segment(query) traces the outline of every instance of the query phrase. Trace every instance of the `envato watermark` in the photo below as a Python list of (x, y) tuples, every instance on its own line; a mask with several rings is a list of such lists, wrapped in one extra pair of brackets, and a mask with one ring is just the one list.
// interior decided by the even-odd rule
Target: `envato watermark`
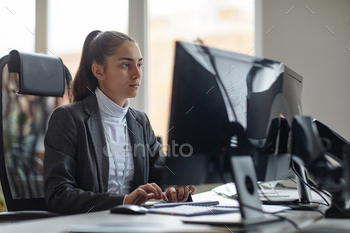
[(158, 145), (152, 147), (148, 144), (134, 144), (133, 146), (130, 144), (121, 144), (111, 143), (111, 147), (103, 146), (103, 154), (108, 157), (113, 157), (114, 155), (118, 156), (122, 156), (127, 158), (133, 156), (135, 157), (140, 155), (144, 157), (147, 156), (153, 157), (157, 155), (161, 151), (167, 151), (167, 155), (163, 155), (163, 153), (161, 153), (162, 158), (168, 156), (175, 157), (190, 157), (193, 153), (193, 148), (190, 144), (186, 143), (182, 144), (178, 144), (173, 140), (170, 146), (166, 144), (162, 145), (158, 144)]

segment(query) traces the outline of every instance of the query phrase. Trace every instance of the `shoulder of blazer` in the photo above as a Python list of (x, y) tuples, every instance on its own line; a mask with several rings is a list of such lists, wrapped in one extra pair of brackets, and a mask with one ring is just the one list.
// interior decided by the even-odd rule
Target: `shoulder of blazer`
[(130, 107), (129, 106), (129, 110), (128, 112), (132, 118), (138, 122), (142, 125), (149, 124), (149, 121), (147, 115), (143, 112)]
[[(85, 100), (89, 97), (86, 97), (85, 99), (78, 101), (65, 105), (59, 106), (54, 110), (59, 112), (64, 109), (66, 111), (75, 119), (83, 119), (92, 115), (91, 112), (98, 111), (98, 109), (94, 110), (93, 103), (89, 103), (92, 100), (89, 100), (87, 105)], [(95, 96), (91, 94), (90, 96)], [(96, 102), (97, 104), (97, 99)]]
[(57, 107), (54, 111), (59, 111), (60, 109), (64, 109), (72, 115), (75, 115), (73, 114), (80, 111), (83, 109), (83, 105), (82, 101), (78, 101), (76, 102), (75, 102), (68, 104)]

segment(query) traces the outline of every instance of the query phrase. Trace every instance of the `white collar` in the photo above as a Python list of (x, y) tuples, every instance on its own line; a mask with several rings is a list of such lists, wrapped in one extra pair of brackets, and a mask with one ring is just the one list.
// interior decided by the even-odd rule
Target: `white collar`
[(100, 111), (104, 114), (113, 117), (118, 118), (122, 118), (126, 115), (130, 105), (129, 99), (127, 99), (124, 105), (124, 107), (122, 107), (117, 104), (110, 99), (97, 87), (95, 91)]

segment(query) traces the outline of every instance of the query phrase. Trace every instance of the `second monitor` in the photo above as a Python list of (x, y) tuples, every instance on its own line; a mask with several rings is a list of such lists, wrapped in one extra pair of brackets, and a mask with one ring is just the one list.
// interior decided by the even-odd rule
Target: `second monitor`
[(297, 74), (280, 62), (220, 50), (177, 41), (168, 138), (168, 151), (166, 180), (168, 184), (194, 184), (226, 182), (232, 181), (230, 159), (231, 155), (249, 155), (253, 158), (258, 180), (263, 181), (287, 179), (290, 162), (290, 128), (293, 115), (301, 115), (301, 97), (302, 77)]

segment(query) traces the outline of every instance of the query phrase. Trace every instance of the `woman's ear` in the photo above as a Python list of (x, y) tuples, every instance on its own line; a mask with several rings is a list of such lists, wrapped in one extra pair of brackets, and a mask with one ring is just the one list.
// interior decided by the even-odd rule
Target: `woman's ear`
[(98, 80), (104, 80), (104, 70), (103, 66), (100, 65), (96, 63), (93, 63), (91, 68), (92, 70), (92, 72)]

